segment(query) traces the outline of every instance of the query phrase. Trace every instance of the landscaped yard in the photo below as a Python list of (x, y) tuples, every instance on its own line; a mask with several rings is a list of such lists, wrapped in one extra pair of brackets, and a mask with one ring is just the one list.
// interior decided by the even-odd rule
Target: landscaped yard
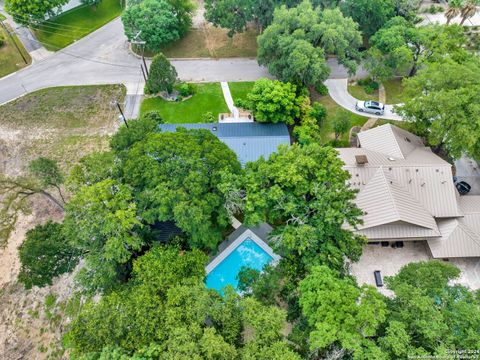
[(229, 86), (234, 102), (238, 100), (245, 100), (247, 95), (251, 90), (253, 88), (254, 82), (229, 82)]
[[(256, 40), (257, 32), (253, 30), (249, 30), (244, 33), (237, 34), (232, 38), (227, 37), (227, 30), (210, 26), (199, 29), (193, 29), (188, 32), (185, 37), (177, 41), (161, 50), (168, 58), (203, 58), (207, 57), (216, 58), (245, 57), (256, 57)], [(146, 52), (145, 55), (152, 56), (152, 52)]]
[(68, 11), (55, 18), (50, 19), (43, 24), (35, 28), (34, 32), (39, 41), (49, 50), (55, 51), (64, 47), (83, 37), (99, 28), (120, 15), (122, 11), (121, 0), (104, 0), (95, 7), (87, 6), (83, 5)]
[[(336, 114), (342, 111), (348, 111), (341, 107), (328, 95), (326, 96), (322, 96), (317, 99), (316, 100), (323, 104), (327, 111), (327, 116), (322, 125), (320, 131), (324, 145), (334, 139), (334, 132), (332, 126), (332, 120)], [(351, 127), (356, 126), (362, 126), (368, 119), (368, 118), (348, 112), (350, 119), (350, 123)], [(339, 140), (343, 143), (348, 142), (349, 136), (348, 132), (341, 136)]]
[(395, 104), (402, 103), (406, 100), (405, 99), (403, 91), (402, 78), (393, 78), (395, 79), (388, 80), (385, 82), (383, 84), (385, 88), (386, 98), (386, 103), (389, 104)]
[(0, 49), (0, 77), (2, 77), (18, 70), (26, 66), (31, 63), (31, 59), (28, 53), (24, 48), (22, 44), (16, 36), (17, 35), (13, 35), (13, 39), (18, 46), (27, 61), (27, 64), (22, 57), (17, 48), (10, 37), (2, 26), (0, 26), (0, 37), (5, 37), (5, 43)]
[(349, 83), (348, 88), (348, 92), (354, 97), (359, 100), (373, 100), (378, 101), (379, 92), (376, 89), (371, 95), (366, 92), (364, 87), (359, 85), (350, 85)]
[(110, 104), (113, 99), (123, 102), (125, 95), (125, 88), (120, 85), (61, 87), (45, 89), (32, 93), (0, 107), (0, 170), (10, 175), (20, 175), (30, 160), (40, 156), (51, 158), (57, 161), (64, 170), (68, 170), (77, 161), (85, 155), (94, 151), (100, 151), (107, 148), (109, 135), (113, 134), (118, 126), (118, 114), (116, 108)]
[(141, 114), (153, 110), (158, 110), (166, 123), (198, 123), (202, 122), (202, 115), (211, 111), (216, 120), (219, 113), (224, 113), (229, 112), (228, 108), (224, 100), (223, 94), (219, 83), (204, 83), (202, 84), (195, 84), (196, 92), (191, 98), (184, 101), (178, 102), (167, 101), (159, 97), (149, 98), (145, 99), (141, 106)]

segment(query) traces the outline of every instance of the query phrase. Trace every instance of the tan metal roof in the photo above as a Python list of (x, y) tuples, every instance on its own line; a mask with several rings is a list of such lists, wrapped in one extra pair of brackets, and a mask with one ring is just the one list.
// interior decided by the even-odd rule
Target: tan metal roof
[(438, 237), (439, 233), (438, 231), (406, 223), (396, 223), (390, 224), (382, 225), (366, 229), (357, 230), (357, 233), (362, 234), (372, 241), (379, 241), (386, 240), (384, 241), (401, 240), (423, 240), (426, 238), (431, 238)]
[(460, 196), (458, 200), (459, 205), (461, 210), (463, 214), (469, 214), (480, 213), (480, 195), (469, 195), (467, 196)]
[(366, 213), (363, 217), (364, 224), (357, 228), (364, 229), (396, 222), (399, 221), (436, 231), (439, 235), (435, 220), (428, 210), (423, 207), (407, 190), (402, 187), (398, 181), (389, 174), (383, 167), (379, 167), (374, 175), (358, 194), (356, 200), (357, 206)]
[[(380, 167), (395, 180), (434, 217), (453, 217), (461, 215), (458, 209), (456, 196), (457, 192), (452, 181), (451, 165), (446, 162), (428, 150), (415, 149), (406, 159), (391, 161), (383, 154), (359, 148), (338, 148), (339, 156), (345, 164), (344, 169), (350, 173), (351, 177), (349, 184), (354, 188), (361, 190), (369, 183)], [(365, 154), (368, 159), (368, 163), (364, 165), (356, 165), (355, 156)], [(411, 160), (411, 156), (414, 156), (415, 161)], [(417, 158), (423, 159), (422, 164)]]
[(429, 246), (433, 257), (438, 258), (473, 257), (480, 257), (480, 213), (466, 215), (462, 218), (452, 219), (444, 219), (438, 221), (438, 226), (443, 236), (427, 240)]
[(422, 139), (417, 136), (410, 133), (409, 132), (390, 124), (386, 124), (381, 126), (373, 128), (367, 131), (361, 132), (357, 135), (362, 148), (382, 153), (395, 158), (404, 159), (414, 150), (418, 147), (424, 147)]
[[(426, 239), (434, 258), (480, 257), (480, 196), (459, 196), (452, 181), (451, 165), (436, 155), (428, 148), (424, 146), (420, 138), (394, 126), (388, 124), (357, 134), (362, 148), (338, 148), (339, 156), (345, 163), (344, 167), (351, 175), (350, 186), (359, 190), (356, 200), (357, 205), (366, 213), (363, 217), (364, 224), (358, 227), (357, 232), (364, 235), (371, 241), (390, 240), (405, 240)], [(357, 164), (359, 158), (365, 160), (361, 163)]]

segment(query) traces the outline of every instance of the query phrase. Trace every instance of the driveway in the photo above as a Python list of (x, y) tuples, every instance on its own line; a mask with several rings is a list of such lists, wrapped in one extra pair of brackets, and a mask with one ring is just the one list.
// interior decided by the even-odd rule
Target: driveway
[(350, 95), (347, 89), (348, 83), (348, 79), (344, 78), (338, 79), (330, 79), (326, 80), (325, 84), (329, 91), (331, 98), (338, 104), (348, 110), (356, 114), (370, 118), (378, 118), (399, 121), (403, 121), (400, 115), (394, 113), (393, 105), (385, 105), (385, 111), (384, 115), (379, 116), (377, 115), (360, 112), (355, 109), (355, 104), (357, 99)]
[(464, 181), (471, 185), (471, 189), (468, 195), (480, 195), (480, 164), (471, 158), (463, 157), (455, 161), (455, 174), (459, 181)]

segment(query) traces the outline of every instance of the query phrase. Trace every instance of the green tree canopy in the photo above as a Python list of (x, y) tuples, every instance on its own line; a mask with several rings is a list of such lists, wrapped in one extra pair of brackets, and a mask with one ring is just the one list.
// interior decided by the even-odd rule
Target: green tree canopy
[[(269, 72), (283, 81), (288, 81), (300, 85), (320, 85), (328, 76), (330, 71), (325, 60), (326, 54), (322, 47), (321, 40), (323, 34), (319, 11), (313, 9), (312, 5), (309, 1), (305, 1), (296, 7), (289, 9), (285, 6), (275, 9), (273, 21), (258, 38), (258, 53), (257, 57), (259, 64), (268, 66)], [(331, 24), (323, 23), (323, 30), (328, 29)], [(335, 36), (339, 35), (335, 31)]]
[(403, 105), (399, 107), (398, 111), (406, 120), (411, 122), (418, 133), (426, 137), (429, 143), (438, 149), (443, 148), (454, 158), (459, 158), (463, 153), (475, 159), (480, 157), (480, 107), (477, 100), (480, 93), (480, 60), (473, 56), (458, 62), (449, 57), (439, 62), (429, 62), (412, 78), (404, 80), (405, 92), (407, 99)]
[(32, 176), (38, 180), (42, 188), (47, 189), (50, 187), (55, 187), (57, 190), (63, 202), (65, 202), (61, 189), (64, 182), (64, 178), (63, 174), (55, 161), (44, 157), (40, 157), (29, 162), (29, 171)]
[(230, 223), (224, 205), (225, 199), (217, 189), (223, 172), (239, 173), (240, 165), (234, 153), (214, 135), (205, 130), (190, 130), (180, 129), (176, 132), (152, 134), (142, 141), (136, 143), (124, 156), (121, 165), (122, 181), (132, 186), (142, 219), (149, 224), (161, 221), (173, 220), (189, 237), (189, 245), (196, 247), (213, 249), (221, 239), (221, 231)]
[(392, 359), (401, 359), (408, 355), (448, 355), (448, 350), (476, 348), (480, 345), (480, 302), (473, 292), (462, 286), (449, 284), (450, 280), (457, 278), (460, 271), (453, 265), (436, 261), (409, 264), (403, 267), (396, 276), (384, 279), (387, 285), (396, 295), (389, 303), (389, 311), (388, 322), (384, 335), (376, 341)]
[(382, 81), (397, 74), (407, 74), (411, 76), (415, 75), (419, 65), (423, 62), (432, 62), (441, 60), (446, 55), (453, 56), (454, 53), (458, 57), (464, 57), (465, 52), (462, 47), (465, 43), (463, 32), (458, 26), (449, 27), (434, 25), (417, 27), (402, 17), (395, 17), (390, 20), (369, 39), (372, 46), (367, 53), (367, 60), (365, 65), (371, 76), (377, 80)]
[(63, 227), (60, 223), (47, 222), (46, 224), (37, 226), (33, 229), (28, 231), (25, 240), (19, 248), (19, 254), (21, 267), (18, 279), (28, 290), (34, 286), (42, 287), (46, 285), (51, 285), (54, 277), (70, 271), (75, 267), (79, 259), (80, 252), (71, 246), (62, 231)]
[(326, 266), (314, 266), (307, 277), (300, 282), (300, 303), (303, 313), (312, 329), (309, 342), (311, 350), (324, 350), (334, 343), (338, 343), (344, 349), (351, 351), (359, 351), (369, 340), (367, 339), (375, 336), (379, 327), (386, 319), (387, 308), (384, 298), (375, 288), (368, 286), (358, 287), (351, 278), (339, 278), (335, 272)]
[(56, 15), (57, 10), (68, 2), (68, 0), (48, 0), (42, 1), (20, 0), (5, 0), (5, 10), (15, 18), (15, 22), (26, 25), (35, 22), (44, 20), (46, 15), (52, 16)]
[[(285, 359), (297, 360), (301, 359), (288, 347), (281, 332), (285, 323), (285, 312), (279, 308), (266, 306), (253, 299), (241, 299), (231, 288), (226, 290), (224, 298), (212, 290), (207, 290), (203, 282), (205, 274), (204, 269), (207, 257), (198, 250), (188, 251), (181, 251), (173, 247), (155, 246), (134, 262), (132, 276), (129, 283), (104, 296), (97, 302), (89, 301), (71, 325), (67, 336), (74, 356), (84, 359), (98, 358), (103, 359), (163, 359), (227, 360), (234, 359), (273, 359), (275, 354), (285, 353)], [(243, 347), (239, 337), (247, 328), (252, 334), (246, 339), (247, 345)], [(258, 358), (255, 354), (264, 354)]]
[(177, 73), (175, 68), (165, 56), (161, 52), (160, 54), (155, 55), (153, 59), (150, 67), (149, 74), (146, 84), (146, 92), (155, 94), (161, 91), (166, 91), (167, 93), (171, 93), (175, 84), (177, 80)]
[(296, 86), (289, 83), (284, 83), (277, 80), (271, 80), (264, 78), (256, 81), (252, 89), (247, 95), (247, 99), (238, 104), (242, 107), (251, 109), (257, 121), (262, 122), (272, 122), (270, 123), (284, 122), (291, 125), (300, 115), (300, 105), (302, 101), (302, 97), (297, 96), (297, 90)]
[(341, 5), (342, 11), (347, 15), (351, 17), (354, 21), (358, 23), (363, 34), (367, 38), (371, 37), (379, 29), (391, 18), (395, 15), (395, 5), (393, 0), (344, 0)]
[(135, 252), (140, 250), (145, 241), (137, 233), (142, 224), (137, 217), (137, 208), (130, 188), (112, 179), (107, 179), (91, 185), (82, 187), (71, 199), (66, 208), (66, 216), (64, 222), (65, 232), (72, 245), (86, 254), (86, 266), (80, 270), (79, 276), (84, 286), (88, 289), (105, 291), (116, 285), (122, 276), (122, 269), (118, 265), (128, 263)]
[(345, 184), (350, 175), (342, 167), (342, 163), (334, 149), (314, 144), (301, 146), (295, 144), (290, 147), (282, 147), (267, 160), (262, 159), (246, 165), (245, 174), (239, 182), (230, 181), (234, 187), (244, 187), (245, 196), (239, 200), (239, 206), (243, 207), (246, 224), (255, 224), (262, 222), (278, 224), (272, 235), (274, 245), (286, 264), (287, 272), (295, 279), (300, 279), (308, 268), (316, 264), (326, 264), (338, 269), (343, 269), (345, 258), (358, 259), (361, 253), (363, 239), (344, 229), (343, 224), (358, 225), (361, 212), (353, 203), (356, 193)]
[(180, 22), (175, 13), (175, 8), (167, 0), (145, 0), (129, 7), (122, 13), (122, 20), (124, 27), (126, 37), (130, 40), (134, 40), (140, 30), (141, 32), (141, 40), (146, 41), (146, 47), (153, 51), (159, 51), (161, 47), (180, 38), (182, 30)]
[(147, 116), (130, 122), (128, 128), (124, 125), (120, 127), (118, 131), (113, 135), (110, 141), (110, 147), (117, 153), (119, 153), (130, 148), (136, 143), (145, 139), (148, 135), (156, 133), (159, 131), (159, 124), (163, 123), (161, 117), (153, 117)]

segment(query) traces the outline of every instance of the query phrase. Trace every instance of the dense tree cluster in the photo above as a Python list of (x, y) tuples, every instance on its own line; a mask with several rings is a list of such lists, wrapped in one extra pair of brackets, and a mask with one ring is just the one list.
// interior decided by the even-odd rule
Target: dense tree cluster
[(183, 37), (190, 28), (192, 23), (191, 17), (195, 8), (194, 4), (189, 0), (144, 0), (129, 5), (122, 15), (122, 21), (124, 26), (125, 34), (130, 41), (144, 41), (147, 48), (153, 51), (159, 51), (164, 46)]
[(427, 138), (428, 142), (438, 150), (443, 149), (453, 158), (458, 158), (463, 154), (476, 158), (480, 158), (480, 136), (478, 129), (480, 122), (480, 111), (477, 99), (480, 92), (480, 61), (477, 55), (472, 54), (464, 49), (465, 39), (459, 27), (453, 26), (447, 28), (442, 32), (434, 32), (436, 38), (431, 42), (430, 50), (422, 58), (422, 66), (416, 76), (404, 80), (407, 102), (398, 108), (400, 113), (407, 120), (411, 122), (418, 133)]
[(321, 10), (320, 6), (316, 8), (307, 0), (296, 7), (290, 8), (283, 6), (275, 10), (272, 22), (258, 38), (258, 60), (260, 64), (268, 66), (270, 72), (281, 80), (290, 82), (300, 85), (319, 85), (329, 76), (329, 69), (326, 63), (326, 56), (330, 54), (337, 55), (339, 62), (346, 66), (350, 72), (354, 73), (360, 57), (358, 50), (361, 44), (361, 34), (358, 30), (358, 26), (351, 18), (343, 16), (339, 9), (327, 9)]
[(20, 0), (5, 0), (5, 10), (14, 17), (16, 22), (27, 25), (33, 22), (42, 21), (44, 20), (46, 15), (52, 16), (56, 14), (59, 9), (69, 1), (67, 0), (48, 0), (42, 1)]

